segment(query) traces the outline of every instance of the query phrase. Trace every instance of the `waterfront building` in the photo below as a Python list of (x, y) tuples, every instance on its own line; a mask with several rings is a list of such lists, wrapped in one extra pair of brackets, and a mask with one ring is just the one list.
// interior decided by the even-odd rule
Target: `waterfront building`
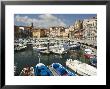
[(49, 27), (50, 33), (50, 37), (54, 37), (58, 36), (59, 30), (57, 27), (51, 27), (50, 29)]
[(48, 29), (45, 30), (46, 37), (50, 37), (50, 30)]
[(69, 38), (76, 39), (82, 39), (83, 35), (82, 37), (83, 33), (82, 34), (83, 30), (83, 25), (81, 24), (83, 24), (81, 20), (77, 20), (74, 24), (75, 25), (70, 26), (69, 29)]
[(83, 28), (83, 22), (81, 20), (77, 20), (74, 25), (74, 29), (77, 30), (79, 30)]
[(74, 33), (74, 39), (78, 40), (82, 40), (83, 38), (84, 33), (83, 35), (84, 31), (84, 29), (79, 29), (81, 30), (75, 30)]
[(70, 31), (72, 37), (77, 40), (89, 40), (96, 41), (97, 37), (97, 18), (95, 17), (89, 19), (85, 19), (82, 21), (79, 20), (75, 22), (74, 27), (74, 31), (72, 32)]
[(84, 36), (83, 34), (84, 39), (91, 40), (95, 40), (96, 42), (97, 36), (97, 19), (98, 18), (94, 17), (89, 19), (84, 19), (83, 22), (83, 29), (85, 29), (84, 34), (83, 32)]
[(63, 33), (63, 38), (68, 38), (68, 33), (64, 32)]
[(40, 37), (40, 33), (39, 33), (38, 29), (34, 29), (32, 32), (33, 38), (37, 38)]
[(95, 30), (89, 30), (85, 29), (83, 33), (83, 38), (87, 40), (91, 40), (96, 41), (97, 39), (97, 31)]
[(14, 39), (25, 38), (27, 38), (32, 37), (33, 23), (31, 23), (31, 26), (18, 26), (14, 25)]
[(63, 34), (63, 38), (68, 38), (69, 36), (69, 28), (65, 28), (65, 30), (61, 33)]
[(16, 39), (23, 38), (27, 38), (32, 37), (32, 27), (24, 26), (16, 26), (15, 24), (14, 29), (14, 38)]
[(65, 32), (65, 28), (61, 26), (56, 27), (58, 26), (54, 27), (50, 27), (49, 29), (50, 35), (49, 33), (50, 37), (62, 37), (63, 36), (63, 32)]
[(46, 37), (46, 33), (45, 30), (47, 29), (34, 29), (32, 32), (33, 38), (37, 38)]
[(73, 24), (72, 26), (69, 27), (69, 38), (74, 38), (74, 32), (75, 28)]

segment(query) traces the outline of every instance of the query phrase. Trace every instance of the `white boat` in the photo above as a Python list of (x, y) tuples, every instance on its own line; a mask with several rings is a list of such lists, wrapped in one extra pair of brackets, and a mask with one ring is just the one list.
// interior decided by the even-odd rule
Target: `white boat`
[(33, 50), (42, 51), (46, 50), (47, 48), (48, 47), (44, 47), (39, 45), (35, 45), (34, 47), (33, 45)]
[(86, 49), (84, 50), (86, 54), (92, 54), (93, 53), (91, 49)]
[(15, 43), (14, 45), (14, 49), (15, 51), (19, 51), (24, 49), (28, 47), (27, 46), (23, 44), (19, 43)]
[(33, 45), (33, 50), (37, 50), (38, 47), (35, 45), (34, 47)]
[(96, 76), (97, 74), (97, 69), (94, 67), (85, 63), (83, 63), (77, 60), (67, 59), (66, 64), (66, 66), (70, 68), (79, 74), (85, 76)]
[(59, 45), (61, 46), (58, 46), (52, 49), (50, 49), (51, 52), (57, 54), (62, 54), (67, 53), (63, 46)]
[(48, 48), (46, 47), (42, 47), (40, 46), (36, 49), (39, 51), (46, 50)]

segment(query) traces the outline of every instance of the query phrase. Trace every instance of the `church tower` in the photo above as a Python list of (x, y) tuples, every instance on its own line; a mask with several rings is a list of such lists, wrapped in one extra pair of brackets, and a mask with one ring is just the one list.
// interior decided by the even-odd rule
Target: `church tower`
[(31, 26), (33, 29), (33, 23), (32, 21)]

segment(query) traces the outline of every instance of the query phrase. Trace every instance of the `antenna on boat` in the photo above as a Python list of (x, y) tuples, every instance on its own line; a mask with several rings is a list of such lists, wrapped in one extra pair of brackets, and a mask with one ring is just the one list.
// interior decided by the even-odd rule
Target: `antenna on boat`
[(40, 64), (40, 53), (38, 54), (39, 62)]

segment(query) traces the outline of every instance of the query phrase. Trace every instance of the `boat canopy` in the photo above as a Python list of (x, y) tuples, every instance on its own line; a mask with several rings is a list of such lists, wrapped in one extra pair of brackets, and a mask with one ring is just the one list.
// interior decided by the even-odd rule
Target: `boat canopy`
[(85, 49), (86, 52), (92, 52), (92, 50), (90, 49)]

